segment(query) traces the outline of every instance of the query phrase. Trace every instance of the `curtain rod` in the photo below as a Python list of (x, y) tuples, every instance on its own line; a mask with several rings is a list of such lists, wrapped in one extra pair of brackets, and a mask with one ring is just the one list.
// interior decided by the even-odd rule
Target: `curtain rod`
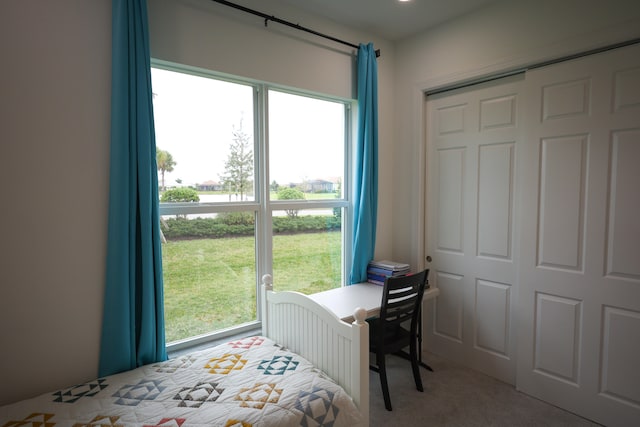
[[(272, 15), (270, 15), (224, 0), (212, 0), (212, 1), (264, 18), (264, 22), (265, 28), (268, 24), (268, 21), (272, 21), (299, 30), (345, 45), (358, 49), (358, 45), (316, 31), (302, 26), (276, 17)], [(378, 48), (375, 52), (376, 57), (380, 57), (380, 51)]]
[(558, 57), (521, 67), (508, 70), (501, 73), (488, 75), (465, 81), (452, 83), (453, 84), (435, 88), (424, 92), (426, 96), (436, 95), (442, 93), (496, 80), (506, 77), (524, 73), (531, 70), (571, 60), (578, 59), (591, 55), (601, 53), (620, 48), (636, 44), (640, 44), (640, 37), (632, 39), (576, 53)]

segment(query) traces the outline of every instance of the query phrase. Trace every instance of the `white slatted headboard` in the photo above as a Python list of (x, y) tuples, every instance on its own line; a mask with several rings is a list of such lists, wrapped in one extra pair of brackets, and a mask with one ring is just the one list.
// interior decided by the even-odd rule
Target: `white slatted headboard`
[(369, 337), (368, 325), (365, 320), (366, 313), (364, 309), (356, 309), (354, 313), (355, 321), (351, 324), (342, 321), (324, 306), (297, 292), (273, 292), (272, 277), (268, 274), (263, 276), (262, 293), (262, 334), (307, 359), (341, 385), (352, 398), (364, 416), (368, 426), (369, 406)]

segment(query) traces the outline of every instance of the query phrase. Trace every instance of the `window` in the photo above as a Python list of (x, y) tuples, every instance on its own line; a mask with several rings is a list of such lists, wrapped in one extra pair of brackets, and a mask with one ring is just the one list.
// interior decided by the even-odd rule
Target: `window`
[[(342, 185), (345, 177), (345, 105), (294, 94), (268, 90), (268, 106), (269, 176), (272, 190), (277, 190), (274, 197), (270, 197), (273, 232), (273, 275), (279, 289), (295, 289), (307, 294), (340, 286), (343, 282), (344, 235), (342, 228), (343, 211), (347, 206)], [(289, 233), (287, 225), (294, 231), (310, 226), (310, 233)], [(290, 198), (286, 198), (287, 189), (299, 191), (289, 191)], [(305, 197), (303, 201), (296, 199), (295, 193), (299, 197)]]
[(344, 219), (349, 218), (349, 145), (350, 102), (311, 95), (259, 83), (220, 77), (208, 72), (155, 63), (152, 72), (164, 269), (166, 338), (170, 348), (178, 348), (259, 326), (257, 292), (262, 274), (272, 272), (276, 289), (311, 293), (342, 286), (348, 273), (349, 225)]

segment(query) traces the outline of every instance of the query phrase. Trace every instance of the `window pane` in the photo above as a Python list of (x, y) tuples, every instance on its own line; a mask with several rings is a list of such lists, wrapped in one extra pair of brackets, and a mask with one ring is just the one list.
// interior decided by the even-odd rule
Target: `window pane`
[[(288, 289), (311, 293), (337, 287), (344, 283), (345, 260), (342, 218), (347, 216), (349, 202), (344, 189), (349, 188), (345, 162), (348, 137), (346, 115), (349, 104), (270, 90), (265, 84), (219, 80), (203, 72), (166, 70), (153, 66), (152, 79), (163, 246), (163, 261), (166, 340), (175, 349), (236, 333), (234, 327), (257, 327), (257, 276), (272, 273), (280, 291)], [(272, 214), (273, 233), (258, 227), (265, 226), (263, 219)], [(269, 271), (257, 271), (258, 259), (262, 260)], [(268, 177), (256, 168), (260, 165), (269, 165)], [(269, 194), (257, 198), (256, 191), (269, 188)], [(266, 93), (266, 105), (259, 102), (259, 94)], [(268, 126), (256, 126), (263, 120), (268, 120)]]
[(272, 191), (285, 187), (297, 187), (305, 193), (305, 199), (320, 199), (341, 197), (344, 169), (345, 131), (345, 105), (340, 103), (269, 90), (269, 181)]
[(166, 241), (163, 245), (164, 293), (165, 305), (165, 327), (166, 339), (169, 343), (198, 335), (217, 331), (244, 323), (256, 320), (255, 217), (254, 212), (236, 212), (205, 215), (164, 215), (161, 226)]
[(164, 169), (159, 159), (159, 185), (161, 190), (176, 187), (189, 187), (211, 194), (223, 194), (235, 201), (254, 201), (254, 184), (253, 87), (156, 68), (152, 68), (152, 79), (157, 151), (169, 153), (174, 163)]
[(293, 290), (308, 294), (323, 291), (341, 286), (342, 280), (342, 247), (341, 208), (328, 209), (288, 210), (274, 211), (272, 216), (273, 226), (273, 271), (274, 283), (278, 290)]

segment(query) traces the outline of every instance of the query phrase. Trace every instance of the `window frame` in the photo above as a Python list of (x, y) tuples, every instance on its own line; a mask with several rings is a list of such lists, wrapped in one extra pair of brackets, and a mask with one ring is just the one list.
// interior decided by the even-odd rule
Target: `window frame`
[[(352, 192), (353, 170), (353, 145), (354, 137), (352, 124), (354, 120), (356, 101), (273, 84), (252, 79), (243, 78), (185, 65), (177, 64), (152, 58), (150, 67), (253, 87), (254, 196), (252, 201), (209, 202), (189, 203), (159, 203), (159, 216), (186, 214), (197, 214), (231, 212), (253, 212), (255, 216), (255, 246), (256, 320), (246, 323), (169, 343), (167, 347), (168, 352), (182, 350), (241, 333), (261, 328), (263, 315), (260, 288), (262, 284), (262, 275), (273, 272), (273, 212), (288, 209), (301, 210), (342, 208), (342, 218), (341, 231), (342, 235), (341, 286), (346, 286), (351, 265), (353, 196)], [(268, 130), (269, 104), (268, 95), (270, 91), (274, 91), (331, 102), (339, 103), (344, 106), (344, 141), (343, 174), (340, 198), (311, 200), (271, 200), (270, 194), (269, 165), (269, 134)]]

